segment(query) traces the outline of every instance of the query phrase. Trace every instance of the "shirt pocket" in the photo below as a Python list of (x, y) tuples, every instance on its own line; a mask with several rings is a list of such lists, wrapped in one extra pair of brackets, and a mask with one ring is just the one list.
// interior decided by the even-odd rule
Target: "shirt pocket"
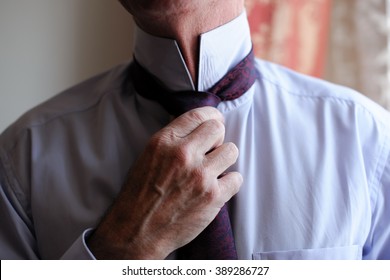
[(355, 260), (362, 259), (362, 250), (361, 246), (357, 245), (350, 246), (328, 248), (308, 249), (296, 250), (284, 251), (280, 251), (258, 252), (253, 254), (253, 259), (256, 260)]

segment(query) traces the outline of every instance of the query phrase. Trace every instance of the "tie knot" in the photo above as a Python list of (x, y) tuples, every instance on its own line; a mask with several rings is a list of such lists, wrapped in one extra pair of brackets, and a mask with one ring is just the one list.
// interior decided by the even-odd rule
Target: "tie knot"
[(161, 104), (171, 115), (177, 116), (182, 114), (187, 111), (198, 107), (209, 106), (217, 107), (220, 102), (235, 99), (244, 94), (253, 84), (257, 77), (257, 72), (255, 68), (253, 49), (240, 63), (239, 63), (232, 69), (219, 81), (211, 88), (207, 92), (201, 91), (185, 91), (175, 92), (168, 89), (154, 76), (141, 66), (135, 58), (129, 69), (129, 77), (132, 81), (137, 92), (144, 97), (148, 99), (154, 100)]
[(160, 104), (164, 104), (165, 109), (171, 114), (175, 116), (178, 116), (190, 110), (200, 107), (208, 106), (217, 107), (221, 100), (217, 95), (208, 92), (196, 91), (182, 91), (176, 92), (168, 91), (163, 93), (156, 99)]

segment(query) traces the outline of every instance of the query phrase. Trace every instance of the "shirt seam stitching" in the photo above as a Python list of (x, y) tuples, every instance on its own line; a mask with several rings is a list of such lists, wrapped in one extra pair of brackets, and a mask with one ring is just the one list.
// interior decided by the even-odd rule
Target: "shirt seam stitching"
[(44, 120), (34, 122), (34, 121), (20, 128), (15, 134), (14, 138), (18, 139), (13, 143), (13, 145), (8, 148), (7, 151), (11, 152), (16, 147), (20, 140), (20, 135), (21, 135), (27, 130), (38, 127), (47, 125), (47, 124), (60, 118), (66, 117), (73, 114), (77, 114), (87, 112), (94, 109), (97, 105), (101, 103), (102, 99), (104, 98), (117, 88), (114, 88), (109, 90), (101, 95), (96, 101), (81, 109), (74, 110), (66, 112), (60, 114), (56, 114)]
[[(315, 100), (316, 99), (328, 101), (335, 102), (343, 103), (349, 106), (354, 106), (358, 107), (363, 111), (364, 111), (370, 115), (372, 119), (384, 126), (385, 126), (385, 124), (381, 119), (375, 118), (373, 113), (363, 105), (359, 102), (356, 100), (352, 100), (345, 98), (341, 97), (329, 96), (315, 96), (311, 95), (308, 93), (304, 93), (294, 92), (280, 84), (269, 78), (263, 75), (261, 71), (259, 71), (260, 75), (259, 79), (270, 84), (271, 84), (276, 87), (293, 96), (300, 98), (311, 99)], [(314, 93), (313, 91), (309, 91), (307, 92)]]

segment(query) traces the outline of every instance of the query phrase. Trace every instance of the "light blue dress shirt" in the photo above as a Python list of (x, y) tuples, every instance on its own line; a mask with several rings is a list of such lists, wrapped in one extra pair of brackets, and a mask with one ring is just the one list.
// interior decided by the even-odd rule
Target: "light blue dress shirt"
[[(239, 259), (390, 259), (390, 117), (388, 112), (361, 95), (349, 89), (299, 74), (274, 64), (257, 60), (257, 68), (261, 76), (246, 94), (235, 100), (221, 103), (218, 107), (225, 117), (227, 141), (235, 142), (240, 152), (239, 160), (231, 169), (240, 171), (245, 181), (240, 191), (229, 203)], [(118, 193), (125, 179), (127, 171), (144, 148), (151, 135), (167, 124), (171, 118), (159, 104), (143, 98), (134, 91), (131, 81), (126, 82), (128, 62), (95, 77), (60, 94), (27, 113), (0, 136), (0, 259), (94, 259), (85, 243), (86, 235), (96, 226)], [(242, 14), (231, 22), (201, 36), (198, 84), (193, 83), (175, 41), (151, 36), (138, 29), (134, 51), (138, 61), (169, 87), (175, 90), (195, 89), (204, 90), (209, 88), (250, 51), (251, 43), (246, 15)]]

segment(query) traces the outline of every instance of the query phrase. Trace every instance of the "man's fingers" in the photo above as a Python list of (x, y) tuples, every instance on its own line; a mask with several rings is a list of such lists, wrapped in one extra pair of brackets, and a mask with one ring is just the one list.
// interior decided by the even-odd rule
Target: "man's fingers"
[(238, 149), (235, 144), (228, 142), (230, 143), (225, 143), (215, 149), (206, 155), (206, 159), (204, 163), (206, 168), (212, 171), (214, 176), (218, 176), (224, 172), (228, 168), (235, 163), (238, 157), (239, 153)]
[(205, 121), (201, 124), (191, 133), (186, 137), (185, 141), (191, 143), (193, 150), (200, 154), (204, 155), (212, 150), (217, 147), (223, 144), (225, 133), (225, 127), (223, 123), (218, 120), (213, 119)]
[(165, 129), (171, 130), (174, 136), (179, 138), (183, 138), (190, 134), (194, 130), (200, 125), (205, 122), (209, 120), (215, 120), (219, 121), (223, 123), (224, 121), (224, 117), (215, 107), (203, 107), (194, 109), (187, 112), (173, 120)]
[(223, 176), (218, 179), (222, 198), (223, 198), (225, 202), (229, 201), (239, 190), (243, 182), (243, 178), (241, 174), (238, 172), (230, 172), (223, 175)]

